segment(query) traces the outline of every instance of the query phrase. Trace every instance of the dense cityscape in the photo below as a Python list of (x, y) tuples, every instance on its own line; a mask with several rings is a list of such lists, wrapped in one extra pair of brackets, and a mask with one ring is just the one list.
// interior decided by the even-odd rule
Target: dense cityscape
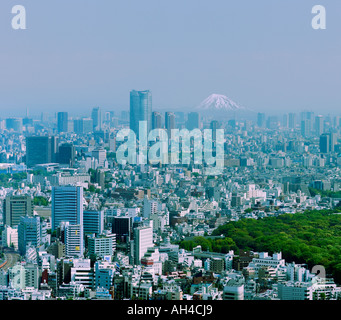
[[(120, 111), (94, 107), (87, 117), (72, 116), (66, 111), (54, 113), (43, 112), (40, 117), (30, 117), (29, 112), (21, 118), (8, 118), (0, 120), (0, 249), (0, 300), (279, 300), (339, 300), (341, 296), (341, 245), (340, 241), (341, 185), (341, 115), (319, 114), (309, 111), (274, 115), (244, 110), (223, 96), (212, 95), (201, 109), (188, 112), (153, 110), (151, 91), (134, 91), (130, 91), (130, 109)], [(138, 133), (141, 120), (147, 122), (147, 130), (163, 129), (171, 135), (172, 130), (213, 130), (213, 146), (217, 148), (216, 131), (223, 128), (224, 168), (220, 175), (205, 175), (206, 163), (194, 163), (192, 154), (190, 164), (153, 163), (118, 161), (117, 152), (126, 141), (117, 139), (118, 131), (127, 128)], [(270, 232), (264, 232), (266, 224), (271, 226)], [(191, 140), (191, 151), (195, 149), (195, 141)], [(149, 140), (148, 149), (154, 144)]]

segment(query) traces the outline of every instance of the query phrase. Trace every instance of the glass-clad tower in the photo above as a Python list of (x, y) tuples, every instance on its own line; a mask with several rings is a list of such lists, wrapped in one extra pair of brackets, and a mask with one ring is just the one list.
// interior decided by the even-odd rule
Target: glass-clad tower
[(149, 90), (143, 91), (136, 91), (134, 90), (130, 92), (130, 129), (134, 131), (137, 137), (139, 136), (139, 121), (147, 121), (147, 127), (148, 133), (151, 129), (152, 123), (152, 95)]

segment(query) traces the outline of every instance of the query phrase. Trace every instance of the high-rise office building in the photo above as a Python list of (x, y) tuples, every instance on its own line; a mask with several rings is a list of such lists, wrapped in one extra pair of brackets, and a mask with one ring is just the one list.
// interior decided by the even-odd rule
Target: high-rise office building
[(8, 196), (4, 199), (3, 204), (3, 218), (4, 224), (12, 227), (18, 225), (20, 221), (20, 217), (25, 216), (33, 216), (33, 206), (31, 197), (27, 195), (14, 195), (12, 196)]
[(330, 148), (330, 135), (326, 133), (320, 136), (320, 144), (319, 142), (320, 152), (323, 153), (329, 153), (331, 151)]
[(70, 224), (68, 221), (65, 225), (64, 235), (65, 237), (64, 242), (65, 240), (65, 253), (66, 257), (82, 257), (84, 252), (84, 247), (83, 226), (80, 224)]
[(93, 132), (93, 119), (89, 118), (83, 118), (81, 119), (77, 119), (73, 120), (74, 122), (74, 132), (77, 134), (84, 134), (88, 133)]
[(296, 127), (297, 115), (294, 113), (289, 113), (289, 128), (291, 129), (295, 129)]
[(108, 256), (112, 256), (113, 254), (113, 241), (116, 241), (114, 237), (107, 237), (104, 235), (98, 235), (96, 236), (92, 236), (88, 237), (88, 249), (89, 255), (95, 255), (99, 257)]
[(49, 163), (56, 162), (57, 158), (58, 148), (58, 141), (57, 137), (53, 136), (27, 136), (26, 139), (26, 163), (27, 167), (32, 167), (39, 164)]
[(301, 121), (301, 133), (303, 137), (310, 137), (311, 135), (311, 121), (310, 119), (306, 119)]
[(98, 162), (98, 166), (101, 167), (105, 167), (106, 155), (106, 150), (100, 146), (92, 151), (92, 157), (94, 157)]
[(190, 112), (189, 114), (188, 112), (187, 124), (186, 126), (188, 130), (199, 129), (200, 129), (200, 116), (198, 112)]
[(93, 121), (93, 129), (94, 131), (98, 131), (102, 130), (102, 112), (100, 108), (98, 107), (94, 108), (93, 108), (92, 112), (91, 117)]
[(171, 136), (171, 130), (176, 128), (175, 119), (175, 114), (172, 112), (166, 112), (165, 115), (165, 127), (167, 131), (169, 139)]
[(279, 121), (277, 116), (268, 116), (267, 120), (266, 121), (266, 128), (273, 130), (274, 130), (278, 129), (279, 125)]
[(158, 129), (162, 128), (162, 117), (160, 113), (155, 111), (155, 112), (152, 113), (152, 129)]
[(12, 130), (16, 132), (22, 132), (22, 130), (23, 122), (21, 118), (7, 118), (6, 121), (6, 129), (10, 131)]
[(60, 186), (52, 188), (52, 232), (59, 226), (61, 222), (68, 222), (72, 225), (79, 225), (83, 226), (83, 187), (77, 186)]
[(146, 197), (145, 196), (143, 203), (143, 217), (148, 218), (150, 218), (150, 215), (154, 214), (158, 212), (160, 206), (159, 205), (158, 201), (153, 199), (150, 200)]
[(321, 153), (325, 153), (334, 152), (335, 150), (335, 146), (337, 143), (337, 133), (333, 132), (328, 132), (330, 133), (323, 133), (320, 137), (320, 144), (319, 142), (320, 151)]
[(9, 279), (8, 279), (11, 284), (12, 288), (17, 290), (24, 289), (27, 287), (38, 289), (39, 283), (39, 272), (38, 265), (36, 264), (27, 264), (25, 265), (21, 264), (17, 264), (10, 268), (8, 274)]
[(217, 131), (220, 127), (220, 123), (216, 120), (214, 120), (210, 122), (210, 128), (212, 131), (212, 138), (214, 142), (216, 139), (216, 129)]
[(336, 130), (337, 129), (341, 127), (341, 117), (339, 116), (334, 116), (333, 121), (333, 126)]
[(112, 233), (116, 234), (117, 238), (121, 241), (125, 242), (129, 240), (130, 239), (131, 231), (131, 218), (127, 216), (117, 216), (112, 219)]
[(26, 126), (26, 128), (31, 126), (32, 128), (33, 124), (33, 119), (31, 118), (25, 117), (24, 119), (23, 117), (22, 124), (25, 128)]
[(257, 116), (257, 125), (259, 128), (263, 128), (265, 125), (266, 120), (266, 116), (265, 113), (258, 113)]
[(26, 253), (26, 247), (29, 243), (30, 244), (35, 247), (39, 247), (41, 243), (40, 217), (33, 217), (23, 216), (21, 217), (20, 218), (20, 222), (18, 226), (18, 243), (19, 251), (21, 255), (25, 255)]
[(179, 112), (174, 112), (176, 119), (175, 117), (176, 123), (177, 128), (181, 129), (184, 128), (185, 124), (185, 113), (181, 111), (177, 111)]
[(58, 133), (63, 133), (68, 132), (68, 112), (58, 112), (57, 117), (57, 125)]
[(103, 211), (85, 210), (83, 213), (83, 224), (84, 234), (99, 234), (103, 232), (104, 228), (104, 213)]
[(315, 129), (316, 135), (321, 136), (319, 135), (323, 134), (324, 130), (324, 120), (322, 115), (317, 115), (315, 118)]
[(329, 133), (330, 137), (330, 151), (333, 152), (335, 151), (335, 145), (337, 144), (338, 134), (335, 132), (331, 132)]
[(70, 166), (71, 167), (73, 167), (75, 159), (75, 148), (73, 144), (69, 143), (65, 143), (59, 146), (58, 159), (58, 163), (62, 164), (66, 164)]
[(152, 127), (152, 94), (149, 90), (143, 91), (136, 91), (134, 90), (130, 92), (130, 129), (134, 131), (137, 137), (139, 136), (139, 121), (147, 121), (147, 131), (149, 132)]
[(136, 227), (134, 230), (134, 237), (133, 235), (134, 243), (134, 264), (140, 264), (141, 260), (146, 252), (148, 251), (148, 248), (153, 247), (153, 230), (152, 226), (139, 226), (141, 227)]
[(109, 290), (112, 286), (113, 284), (113, 280), (115, 273), (116, 270), (114, 265), (109, 263), (106, 261), (96, 261), (94, 266), (95, 274), (95, 288), (105, 288)]
[(288, 128), (288, 123), (289, 119), (288, 114), (284, 114), (282, 117), (281, 122), (282, 127), (284, 128)]

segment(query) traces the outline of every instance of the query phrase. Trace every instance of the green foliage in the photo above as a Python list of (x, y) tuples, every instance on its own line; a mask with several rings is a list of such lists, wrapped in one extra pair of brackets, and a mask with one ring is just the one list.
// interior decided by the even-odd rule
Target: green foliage
[(184, 240), (180, 242), (180, 247), (184, 249), (189, 251), (193, 250), (193, 248), (199, 245), (201, 246), (203, 251), (217, 252), (222, 253), (227, 253), (231, 250), (235, 250), (238, 249), (235, 242), (230, 238), (224, 238), (214, 239), (207, 237), (198, 236), (192, 238), (188, 240)]
[(19, 172), (17, 173), (13, 173), (12, 175), (12, 179), (19, 182), (20, 181), (21, 181), (27, 178), (27, 176), (26, 172)]
[[(253, 219), (244, 219), (234, 222), (230, 222), (217, 228), (211, 235), (218, 235), (222, 234), (231, 241), (231, 249), (235, 245), (238, 249), (245, 250), (276, 252), (281, 251), (284, 258), (288, 261), (294, 261), (297, 263), (307, 263), (310, 268), (315, 265), (322, 265), (326, 268), (327, 272), (332, 273), (337, 282), (341, 282), (341, 214), (333, 214), (341, 212), (340, 207), (334, 210), (306, 211), (305, 213), (287, 214), (276, 217), (269, 217), (257, 220)], [(211, 244), (211, 248), (220, 248), (215, 246), (216, 238)]]
[(90, 185), (88, 191), (93, 192), (97, 191), (96, 190), (95, 186), (94, 185)]
[(33, 201), (34, 205), (39, 206), (48, 206), (49, 204), (49, 200), (42, 196), (37, 196), (35, 197), (34, 197)]
[(339, 198), (341, 198), (341, 191), (322, 190), (315, 189), (313, 188), (309, 188), (310, 193), (314, 198), (314, 196), (319, 194), (322, 197)]

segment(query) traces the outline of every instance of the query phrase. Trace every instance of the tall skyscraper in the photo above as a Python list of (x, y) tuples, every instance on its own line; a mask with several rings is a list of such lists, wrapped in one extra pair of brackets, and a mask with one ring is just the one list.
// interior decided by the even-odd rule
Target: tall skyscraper
[(310, 111), (305, 111), (301, 112), (301, 121), (308, 120), (314, 121), (313, 120), (314, 112)]
[(189, 114), (188, 112), (187, 124), (186, 126), (188, 130), (199, 129), (200, 129), (200, 117), (198, 112), (190, 112)]
[(72, 225), (79, 225), (83, 226), (83, 187), (77, 186), (60, 186), (52, 188), (52, 232), (59, 226), (61, 222), (68, 222)]
[(172, 112), (166, 112), (165, 115), (165, 127), (167, 130), (168, 136), (170, 139), (171, 135), (171, 131), (173, 128), (174, 130), (176, 126), (175, 123), (175, 114)]
[(337, 134), (333, 132), (329, 132), (331, 133), (323, 133), (320, 137), (320, 144), (319, 142), (320, 151), (321, 153), (325, 153), (334, 152), (335, 150), (335, 146), (337, 142)]
[(315, 129), (316, 135), (320, 136), (324, 131), (324, 120), (322, 115), (317, 115), (315, 118)]
[(14, 195), (12, 196), (8, 196), (4, 199), (3, 204), (3, 218), (4, 224), (12, 227), (18, 225), (20, 221), (20, 217), (25, 216), (33, 216), (33, 206), (31, 197), (27, 195)]
[(323, 153), (329, 153), (331, 151), (330, 148), (330, 135), (326, 133), (320, 136), (320, 144), (319, 142), (320, 152)]
[(19, 251), (21, 255), (25, 255), (26, 251), (26, 247), (29, 243), (30, 244), (36, 247), (40, 246), (41, 242), (40, 219), (39, 217), (35, 217), (21, 216), (20, 218), (20, 222), (18, 226), (18, 243)]
[(58, 112), (57, 117), (57, 125), (58, 133), (61, 133), (68, 132), (68, 112)]
[(93, 108), (91, 117), (93, 121), (93, 129), (94, 131), (98, 131), (102, 130), (102, 112), (100, 108), (98, 107), (94, 108)]
[(137, 137), (139, 136), (139, 121), (147, 121), (147, 131), (149, 132), (152, 127), (152, 95), (149, 90), (143, 91), (136, 91), (134, 90), (130, 92), (130, 129), (134, 131)]
[(278, 129), (279, 125), (278, 117), (276, 116), (268, 116), (267, 120), (266, 121), (266, 127), (269, 129), (274, 130)]
[(283, 128), (288, 128), (288, 123), (289, 119), (288, 114), (284, 114), (282, 117), (282, 119), (281, 124)]
[(295, 113), (289, 113), (289, 128), (291, 129), (295, 129), (296, 127), (296, 119), (297, 117)]
[(329, 133), (330, 139), (330, 151), (333, 152), (335, 151), (335, 145), (337, 144), (338, 134), (335, 132), (331, 132)]
[(212, 138), (214, 142), (216, 139), (216, 130), (220, 128), (220, 123), (216, 120), (214, 120), (210, 122), (210, 128), (212, 131)]
[(70, 224), (68, 221), (65, 225), (65, 231), (64, 233), (65, 237), (64, 242), (65, 240), (65, 253), (66, 257), (82, 257), (84, 252), (84, 247), (83, 226), (80, 224)]
[(258, 113), (257, 116), (257, 125), (259, 128), (263, 128), (265, 125), (266, 120), (266, 116), (265, 113)]
[(175, 121), (176, 119), (176, 124), (177, 128), (179, 128), (180, 129), (185, 127), (185, 113), (180, 111), (181, 112), (174, 112), (176, 118)]
[(27, 136), (26, 139), (26, 163), (27, 167), (32, 167), (38, 164), (41, 164), (55, 162), (57, 161), (58, 145), (58, 141), (57, 137), (51, 136)]
[(73, 120), (74, 122), (74, 132), (77, 134), (84, 134), (88, 133), (93, 132), (93, 119), (89, 118), (83, 118), (81, 119), (77, 119)]
[(162, 117), (160, 113), (155, 111), (155, 112), (152, 113), (152, 129), (158, 129), (162, 128)]
[(301, 133), (303, 137), (310, 137), (311, 135), (311, 121), (310, 119), (306, 119), (301, 121)]
[(73, 167), (75, 159), (75, 148), (73, 144), (69, 143), (65, 143), (59, 146), (58, 160), (58, 163), (62, 164), (66, 164), (70, 166), (71, 167)]

